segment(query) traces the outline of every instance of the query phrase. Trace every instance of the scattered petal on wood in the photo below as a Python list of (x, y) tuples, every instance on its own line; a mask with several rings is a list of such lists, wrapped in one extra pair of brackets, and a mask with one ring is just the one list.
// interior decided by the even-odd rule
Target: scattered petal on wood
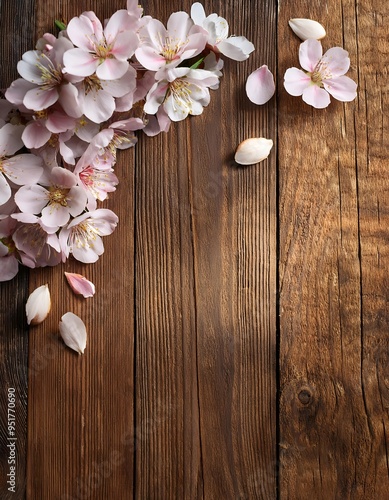
[(275, 92), (275, 86), (274, 79), (273, 75), (268, 68), (267, 65), (263, 65), (250, 74), (246, 82), (246, 93), (251, 102), (260, 105), (264, 104), (271, 99)]
[(35, 289), (30, 295), (26, 303), (26, 309), (27, 323), (30, 325), (35, 325), (39, 324), (45, 320), (49, 313), (51, 308), (51, 301), (49, 289), (47, 283)]
[(68, 282), (74, 293), (81, 295), (86, 298), (94, 296), (95, 291), (95, 285), (85, 277), (79, 274), (75, 273), (71, 273), (65, 272), (65, 276)]
[(297, 18), (289, 20), (289, 25), (293, 31), (300, 39), (304, 41), (310, 38), (318, 40), (322, 39), (326, 36), (326, 32), (323, 26), (319, 22), (309, 19)]
[(267, 158), (269, 155), (273, 145), (273, 141), (271, 139), (261, 138), (251, 138), (243, 141), (238, 147), (235, 154), (235, 161), (242, 165), (251, 165), (259, 162)]
[(80, 354), (83, 354), (86, 346), (87, 334), (85, 325), (83, 321), (78, 316), (71, 312), (67, 312), (67, 313), (63, 315), (59, 324), (59, 328), (60, 334), (64, 341), (66, 345)]

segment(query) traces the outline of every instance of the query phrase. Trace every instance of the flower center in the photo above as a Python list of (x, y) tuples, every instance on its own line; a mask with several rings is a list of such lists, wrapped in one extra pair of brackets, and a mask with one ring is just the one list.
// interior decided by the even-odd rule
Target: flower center
[(184, 41), (179, 40), (175, 39), (171, 39), (170, 37), (166, 37), (160, 53), (165, 59), (168, 63), (176, 59), (177, 59), (178, 55), (181, 50), (188, 42), (188, 40)]
[(49, 204), (58, 204), (62, 206), (67, 206), (69, 189), (56, 187), (57, 186), (51, 186), (49, 189)]
[(177, 79), (171, 82), (169, 86), (169, 90), (174, 99), (175, 102), (181, 107), (187, 108), (191, 114), (192, 106), (192, 101), (191, 96), (190, 83), (182, 79)]
[(94, 44), (94, 46), (95, 52), (101, 63), (107, 58), (111, 58), (113, 57), (111, 53), (112, 49), (112, 45), (111, 44), (107, 44), (107, 42), (105, 38), (104, 38), (99, 41), (99, 42)]
[(63, 75), (62, 72), (62, 68), (59, 66), (56, 68), (50, 59), (43, 54), (42, 55), (48, 62), (48, 68), (42, 64), (38, 62), (37, 65), (41, 72), (41, 76), (42, 84), (39, 86), (44, 90), (49, 90), (61, 84)]
[(83, 82), (84, 84), (85, 93), (86, 95), (92, 90), (96, 91), (102, 90), (102, 86), (99, 78), (94, 74), (88, 77), (85, 77)]

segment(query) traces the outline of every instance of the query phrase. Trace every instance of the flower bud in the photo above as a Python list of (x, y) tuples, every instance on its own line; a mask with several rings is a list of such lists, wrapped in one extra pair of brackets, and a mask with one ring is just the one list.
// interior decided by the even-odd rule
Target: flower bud
[(271, 139), (259, 138), (251, 138), (245, 140), (239, 144), (235, 154), (235, 161), (242, 165), (251, 165), (259, 162), (267, 158), (269, 155), (273, 145), (273, 141)]
[(87, 336), (85, 324), (83, 322), (78, 316), (71, 312), (68, 312), (63, 315), (59, 324), (59, 328), (60, 334), (66, 345), (80, 354), (83, 354), (86, 346), (86, 342)]
[(47, 284), (35, 289), (30, 295), (26, 303), (26, 309), (27, 323), (30, 325), (35, 325), (39, 324), (45, 320), (49, 313), (51, 308), (51, 301), (49, 289)]
[(289, 25), (293, 31), (300, 39), (304, 41), (310, 38), (313, 39), (320, 40), (326, 36), (326, 32), (323, 26), (319, 22), (309, 19), (296, 18), (289, 21)]

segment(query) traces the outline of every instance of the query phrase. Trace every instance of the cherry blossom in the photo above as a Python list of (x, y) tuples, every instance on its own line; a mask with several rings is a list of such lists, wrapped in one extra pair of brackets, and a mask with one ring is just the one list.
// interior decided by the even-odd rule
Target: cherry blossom
[(76, 260), (86, 263), (96, 262), (100, 256), (105, 251), (101, 237), (111, 234), (116, 227), (119, 218), (110, 209), (97, 209), (97, 210), (85, 213), (73, 219), (66, 227), (62, 228), (59, 234), (59, 241), (65, 258), (72, 254)]
[(185, 68), (183, 67), (171, 71), (168, 75), (168, 79), (156, 82), (148, 94), (144, 110), (151, 115), (156, 113), (160, 105), (163, 105), (164, 110), (172, 121), (181, 121), (189, 115), (198, 115), (202, 113), (203, 107), (209, 105), (210, 97), (208, 87), (216, 88), (219, 82), (218, 77), (206, 70)]
[(302, 67), (305, 71), (294, 67), (287, 70), (284, 76), (284, 86), (288, 93), (295, 96), (302, 95), (303, 101), (312, 106), (319, 109), (327, 107), (330, 102), (330, 95), (341, 101), (348, 102), (356, 98), (356, 94), (357, 85), (351, 78), (344, 76), (350, 66), (350, 60), (348, 56), (348, 52), (339, 47), (330, 48), (323, 56), (322, 51), (322, 45), (318, 40), (312, 39), (308, 39), (300, 45), (299, 54), (299, 60)]
[(20, 125), (14, 125), (7, 123), (0, 130), (0, 206), (8, 201), (12, 193), (9, 181), (17, 185), (22, 185), (26, 183), (34, 183), (38, 181), (43, 171), (42, 164), (42, 160), (36, 156), (31, 154), (20, 154), (16, 156), (11, 156), (23, 146), (21, 138), (24, 127)]
[[(205, 30), (200, 27), (195, 25), (186, 12), (175, 12), (169, 18), (167, 24), (167, 28), (158, 20), (152, 19), (140, 30), (139, 34), (142, 43), (138, 48), (135, 53), (137, 60), (147, 69), (154, 71), (162, 70), (164, 71), (175, 67), (185, 60), (192, 58), (202, 52), (205, 47), (207, 39), (207, 34)], [(157, 73), (156, 78), (159, 79), (163, 77), (163, 73)]]
[(138, 36), (132, 29), (134, 20), (129, 14), (127, 10), (119, 10), (112, 15), (104, 28), (94, 12), (85, 12), (79, 17), (72, 18), (67, 27), (67, 35), (76, 47), (64, 53), (64, 72), (75, 76), (87, 77), (95, 74), (100, 80), (112, 80), (120, 78), (126, 73), (129, 67), (128, 59), (133, 55), (139, 44)]
[(22, 186), (15, 195), (15, 200), (19, 208), (23, 212), (38, 215), (41, 213), (41, 219), (44, 225), (50, 227), (60, 227), (65, 225), (69, 221), (70, 215), (74, 217), (80, 214), (85, 208), (87, 200), (87, 196), (83, 188), (77, 185), (77, 178), (75, 174), (61, 167), (54, 167), (51, 172), (51, 184), (46, 188), (38, 184)]
[(214, 13), (208, 16), (206, 16), (203, 5), (197, 2), (192, 5), (191, 12), (191, 17), (196, 24), (204, 28), (208, 34), (207, 43), (215, 52), (220, 53), (229, 58), (238, 61), (243, 61), (247, 59), (250, 53), (254, 51), (254, 45), (243, 36), (228, 36), (229, 26), (226, 20)]

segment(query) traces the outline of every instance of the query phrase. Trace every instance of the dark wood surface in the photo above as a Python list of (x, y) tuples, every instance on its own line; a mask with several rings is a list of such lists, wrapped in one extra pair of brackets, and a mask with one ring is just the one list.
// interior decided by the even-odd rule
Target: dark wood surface
[[(206, 12), (217, 12), (228, 20), (232, 34), (244, 34), (257, 48), (246, 63), (226, 62), (220, 89), (212, 93), (211, 102), (202, 115), (173, 125), (168, 133), (154, 138), (141, 137), (134, 149), (121, 153), (116, 171), (121, 183), (106, 205), (117, 213), (121, 222), (113, 235), (105, 239), (105, 255), (92, 267), (72, 261), (52, 269), (22, 271), (13, 281), (0, 285), (1, 300), (0, 497), (38, 499), (267, 499), (388, 499), (388, 417), (389, 399), (388, 222), (387, 136), (389, 43), (386, 36), (389, 8), (383, 0), (282, 0), (242, 0), (205, 3)], [(339, 44), (349, 51), (352, 63), (350, 74), (359, 84), (357, 101), (345, 104), (333, 101), (327, 110), (315, 110), (285, 93), (282, 82), (285, 69), (298, 65), (298, 41), (286, 24), (293, 17), (314, 17), (326, 27), (325, 49)], [(125, 5), (114, 1), (31, 1), (0, 2), (2, 89), (16, 77), (16, 63), (41, 33), (52, 31), (53, 21), (93, 10), (103, 19)], [(277, 96), (261, 108), (249, 103), (243, 88), (248, 74), (264, 63), (277, 75)], [(88, 328), (88, 344), (83, 357), (70, 352), (58, 337), (58, 320), (68, 309), (82, 316)], [(7, 389), (14, 386), (17, 397), (17, 494), (7, 492), (8, 453), (6, 421)], [(269, 159), (257, 166), (239, 167), (232, 161), (235, 148), (243, 139), (259, 136), (272, 138), (275, 144)], [(43, 324), (28, 331), (23, 308), (29, 292), (47, 282), (54, 300), (51, 314)], [(96, 296), (86, 300), (75, 297), (64, 280), (64, 270), (83, 273), (96, 284)], [(191, 1), (142, 2), (145, 12), (165, 22), (172, 11), (190, 9)]]

